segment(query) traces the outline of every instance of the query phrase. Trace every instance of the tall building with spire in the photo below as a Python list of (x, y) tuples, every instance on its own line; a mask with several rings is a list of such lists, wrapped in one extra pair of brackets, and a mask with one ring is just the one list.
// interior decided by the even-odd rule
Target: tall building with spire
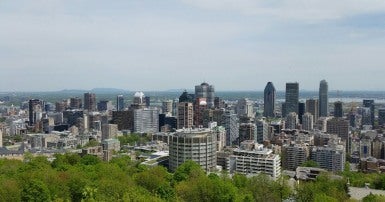
[(297, 114), (299, 113), (299, 85), (296, 81), (295, 83), (286, 83), (285, 103), (284, 117), (289, 114), (289, 113), (294, 112)]
[(327, 117), (328, 115), (328, 84), (325, 79), (320, 82), (319, 93), (319, 116), (322, 117)]
[(264, 90), (264, 112), (263, 112), (265, 117), (273, 117), (276, 115), (274, 114), (275, 108), (276, 90), (272, 82), (268, 82)]
[(199, 85), (195, 86), (195, 98), (206, 98), (207, 103), (207, 107), (209, 108), (213, 108), (214, 107), (215, 93), (214, 86), (209, 84), (205, 82)]

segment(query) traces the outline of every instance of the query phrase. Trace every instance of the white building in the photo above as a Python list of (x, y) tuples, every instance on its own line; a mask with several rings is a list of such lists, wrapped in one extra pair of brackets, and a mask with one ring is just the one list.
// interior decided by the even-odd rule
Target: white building
[(281, 160), (279, 155), (273, 154), (273, 151), (269, 149), (263, 148), (263, 145), (258, 144), (253, 141), (243, 141), (239, 149), (235, 149), (229, 159), (229, 163), (226, 164), (229, 166), (228, 170), (232, 173), (236, 172), (248, 175), (263, 173), (269, 175), (274, 179), (280, 178), (281, 172)]
[(159, 110), (155, 108), (146, 108), (142, 109), (135, 109), (134, 112), (134, 132), (141, 133), (153, 133), (158, 132), (159, 128)]

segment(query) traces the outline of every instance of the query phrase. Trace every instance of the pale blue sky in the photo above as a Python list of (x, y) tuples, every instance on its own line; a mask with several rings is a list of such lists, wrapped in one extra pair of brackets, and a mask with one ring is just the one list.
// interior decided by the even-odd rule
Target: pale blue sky
[(262, 90), (268, 81), (272, 81), (278, 90), (284, 90), (286, 82), (298, 81), (302, 90), (318, 90), (319, 80), (326, 79), (331, 90), (385, 90), (385, 2), (381, 0), (248, 0), (140, 0), (136, 1), (122, 0), (105, 1), (99, 0), (0, 0), (0, 91), (36, 91), (70, 89), (89, 89), (97, 87), (111, 87), (132, 90), (162, 90), (182, 88), (190, 89), (203, 81), (215, 85), (217, 90)]

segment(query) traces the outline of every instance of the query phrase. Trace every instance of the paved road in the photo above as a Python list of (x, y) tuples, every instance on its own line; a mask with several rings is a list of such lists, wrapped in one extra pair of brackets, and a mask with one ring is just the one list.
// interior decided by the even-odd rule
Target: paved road
[(377, 190), (373, 189), (365, 188), (349, 187), (349, 191), (351, 196), (351, 198), (358, 200), (362, 200), (363, 198), (371, 193), (374, 194), (385, 195), (385, 190)]

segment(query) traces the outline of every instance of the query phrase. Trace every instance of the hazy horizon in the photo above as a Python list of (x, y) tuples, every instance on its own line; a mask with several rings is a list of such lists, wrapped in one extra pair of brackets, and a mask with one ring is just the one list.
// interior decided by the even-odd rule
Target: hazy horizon
[(62, 89), (91, 89), (96, 86), (145, 91), (175, 89), (190, 89), (204, 81), (214, 85), (218, 91), (263, 90), (268, 81), (272, 81), (277, 90), (284, 90), (286, 82), (299, 82), (300, 90), (318, 91), (320, 81), (324, 79), (329, 83), (329, 89), (348, 91), (384, 91), (385, 61), (382, 56), (385, 51), (385, 3), (379, 0), (364, 1), (354, 0), (328, 1), (314, 0), (309, 1), (285, 0), (270, 1), (254, 0), (196, 0), (132, 1), (118, 0), (111, 2), (96, 0), (77, 1), (73, 0), (2, 0), (0, 4), (0, 91), (16, 92), (56, 91)]

